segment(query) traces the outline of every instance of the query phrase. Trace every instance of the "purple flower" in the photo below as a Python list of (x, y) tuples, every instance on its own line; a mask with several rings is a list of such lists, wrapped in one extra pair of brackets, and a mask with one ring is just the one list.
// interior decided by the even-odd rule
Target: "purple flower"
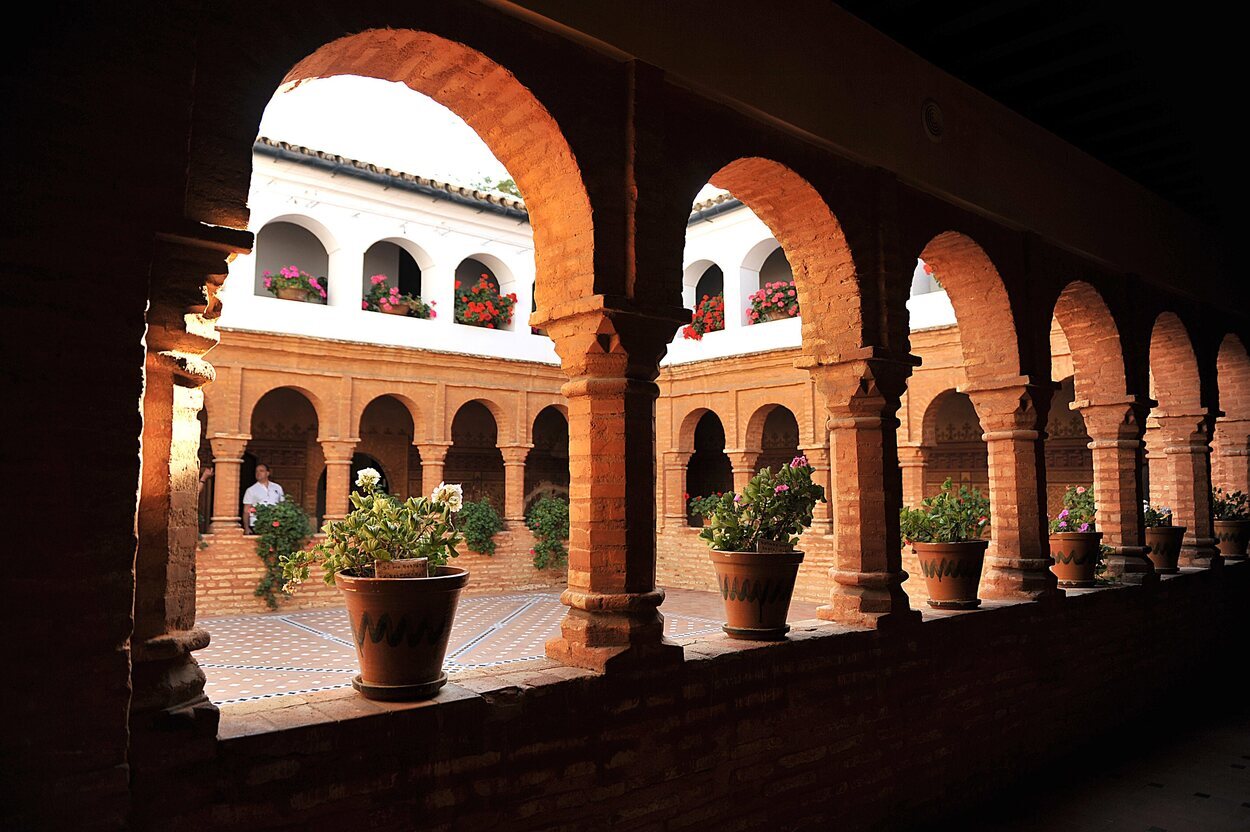
[(1059, 513), (1058, 517), (1059, 519), (1066, 518), (1069, 514), (1069, 510), (1065, 508)]
[(774, 488), (775, 494), (780, 494), (789, 491), (789, 486), (785, 484), (779, 484)]
[(737, 504), (741, 503), (742, 498), (742, 494), (735, 494), (733, 500), (734, 503)]
[(794, 458), (791, 463), (791, 468), (807, 467), (809, 463), (805, 455), (799, 455)]
[(1058, 528), (1062, 529), (1066, 529), (1068, 525), (1066, 521), (1060, 521), (1057, 526)]
[(1089, 531), (1089, 523), (1087, 522), (1082, 524), (1078, 529), (1079, 532), (1085, 532)]

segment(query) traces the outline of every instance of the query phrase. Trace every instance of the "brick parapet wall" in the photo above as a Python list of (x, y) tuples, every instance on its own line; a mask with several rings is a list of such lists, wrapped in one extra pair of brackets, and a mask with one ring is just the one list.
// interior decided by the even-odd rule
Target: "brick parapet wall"
[[(196, 599), (198, 615), (206, 617), (264, 612), (270, 611), (263, 600), (253, 593), (264, 571), (255, 549), (256, 537), (237, 535), (204, 535), (196, 563)], [(504, 530), (495, 536), (496, 552), (492, 555), (485, 555), (462, 548), (461, 554), (452, 564), (468, 569), (471, 576), (467, 590), (470, 594), (563, 586), (566, 574), (560, 569), (535, 570), (529, 551), (533, 544), (533, 536), (526, 528)], [(339, 590), (320, 581), (320, 573), (314, 568), (312, 578), (290, 597), (279, 600), (279, 609), (283, 611), (342, 606)]]
[[(455, 679), (434, 704), (385, 706), (349, 695), (244, 714), (226, 710), (217, 758), (206, 772), (201, 801), (183, 805), (179, 816), (163, 818), (161, 828), (229, 830), (324, 828), (366, 820), (372, 829), (707, 829), (890, 828), (942, 818), (1023, 777), (1040, 774), (1054, 759), (1100, 733), (1138, 722), (1144, 730), (1172, 708), (1224, 688), (1246, 657), (1239, 639), (1250, 618), (1250, 565), (1233, 565), (1220, 572), (1188, 572), (1151, 589), (1130, 587), (1089, 592), (1052, 604), (999, 604), (979, 612), (933, 617), (917, 627), (870, 633), (810, 622), (780, 644), (739, 643), (720, 637), (688, 643), (681, 669), (647, 678), (603, 677), (539, 660), (504, 675), (479, 674)], [(210, 804), (211, 795), (229, 795), (228, 802)]]

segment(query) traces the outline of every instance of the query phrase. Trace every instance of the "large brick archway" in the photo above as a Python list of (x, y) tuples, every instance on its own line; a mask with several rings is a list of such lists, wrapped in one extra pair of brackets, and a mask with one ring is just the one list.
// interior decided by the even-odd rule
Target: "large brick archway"
[(1214, 484), (1227, 490), (1250, 492), (1250, 358), (1242, 341), (1236, 334), (1227, 334), (1222, 341), (1217, 357), (1217, 373), (1220, 407), (1223, 414), (1217, 421), (1213, 445), (1212, 475)]

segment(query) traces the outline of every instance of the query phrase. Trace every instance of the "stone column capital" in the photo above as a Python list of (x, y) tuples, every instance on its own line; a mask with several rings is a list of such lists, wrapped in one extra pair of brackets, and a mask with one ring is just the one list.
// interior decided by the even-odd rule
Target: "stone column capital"
[(564, 370), (571, 380), (564, 392), (565, 396), (585, 395), (587, 391), (577, 381), (587, 379), (627, 379), (652, 383), (658, 374), (658, 365), (678, 327), (689, 321), (689, 313), (683, 309), (640, 307), (628, 299), (596, 295), (576, 300), (552, 309), (540, 310), (531, 317), (532, 325), (545, 329), (554, 342)]
[(505, 466), (524, 466), (531, 449), (534, 447), (531, 443), (522, 445), (500, 446), (499, 449)]
[(831, 419), (830, 424), (840, 419), (872, 417), (892, 417), (899, 407), (901, 398), (914, 367), (919, 364), (919, 358), (908, 354), (888, 354), (874, 348), (865, 348), (860, 355), (833, 360), (804, 356), (795, 361), (796, 368), (808, 370), (825, 400)]
[(1037, 439), (1045, 426), (1053, 393), (1057, 387), (1053, 382), (1033, 380), (1025, 375), (1008, 379), (974, 381), (959, 389), (970, 397), (985, 432), (985, 440), (1006, 439), (1022, 440)]
[(1181, 414), (1156, 413), (1152, 414), (1152, 419), (1158, 424), (1164, 447), (1164, 453), (1200, 452), (1204, 449), (1209, 453), (1215, 418), (1208, 412)]
[(443, 464), (452, 443), (444, 441), (423, 440), (412, 443), (418, 448), (422, 464)]
[(208, 438), (213, 453), (214, 463), (223, 462), (228, 463), (234, 462), (241, 463), (244, 451), (251, 438), (249, 435), (233, 435), (219, 434)]
[(352, 460), (356, 447), (359, 442), (359, 438), (351, 438), (347, 439), (318, 439), (322, 449), (326, 465), (345, 464), (350, 464)]

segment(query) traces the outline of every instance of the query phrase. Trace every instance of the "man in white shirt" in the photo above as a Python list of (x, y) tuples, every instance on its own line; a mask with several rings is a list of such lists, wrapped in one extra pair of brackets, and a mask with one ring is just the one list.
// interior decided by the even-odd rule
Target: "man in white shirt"
[(242, 500), (247, 518), (247, 529), (254, 533), (256, 518), (256, 505), (273, 505), (282, 501), (284, 497), (284, 490), (278, 483), (269, 481), (269, 467), (263, 463), (258, 463), (255, 471), (256, 481), (245, 492)]

